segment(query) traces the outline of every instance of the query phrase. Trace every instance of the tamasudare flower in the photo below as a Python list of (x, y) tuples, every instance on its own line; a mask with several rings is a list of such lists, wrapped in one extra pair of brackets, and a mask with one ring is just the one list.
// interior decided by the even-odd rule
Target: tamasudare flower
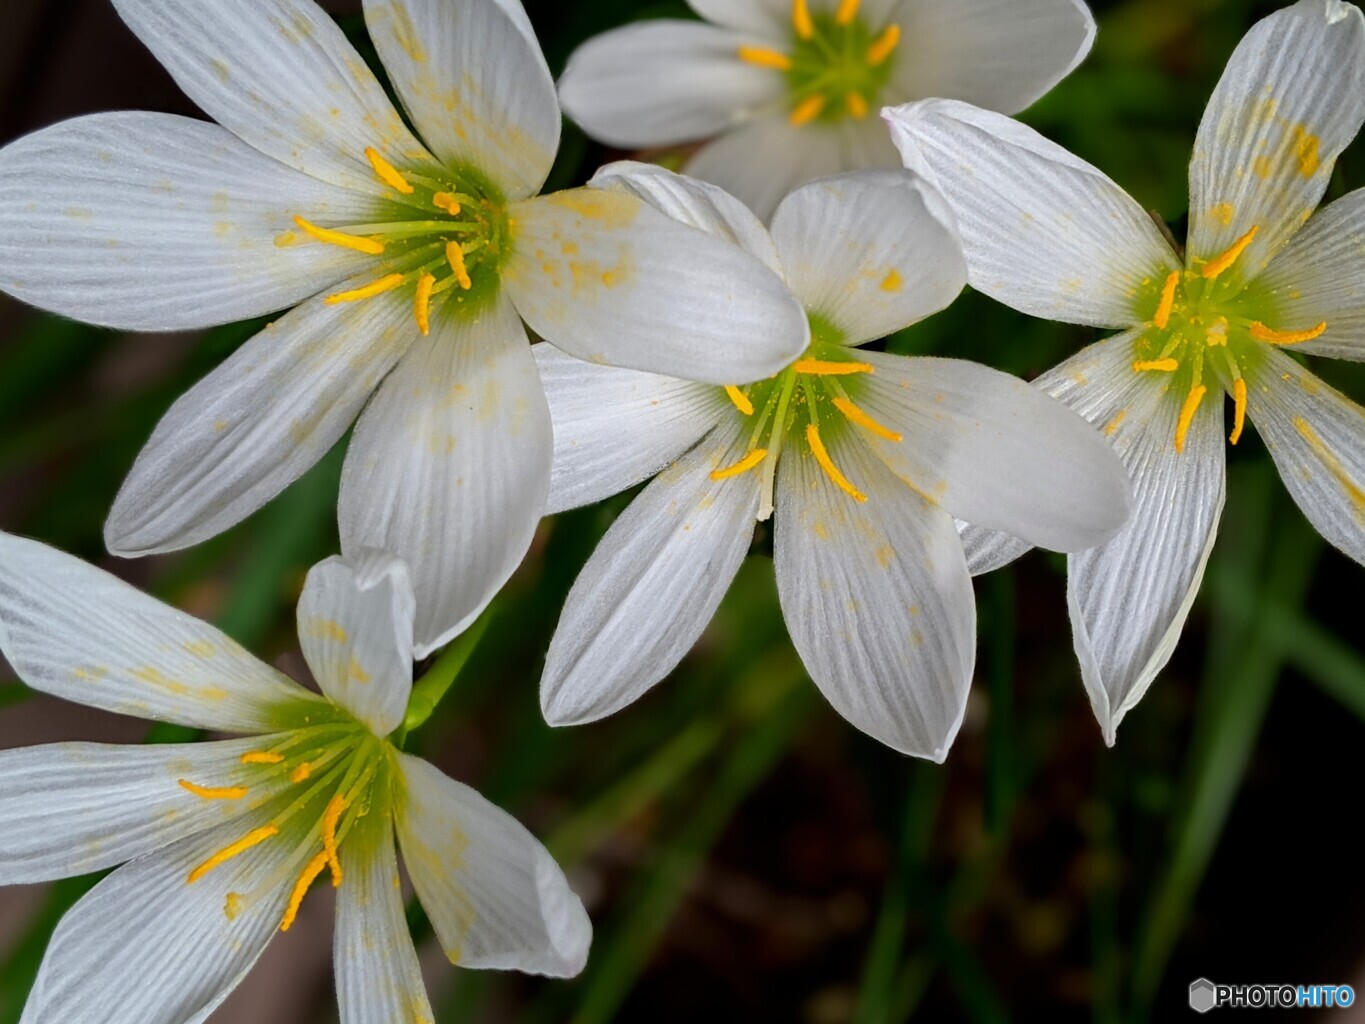
[[(550, 474), (550, 422), (523, 325), (582, 357), (661, 372), (694, 372), (707, 380), (756, 379), (775, 371), (806, 345), (805, 320), (772, 274), (742, 254), (669, 220), (631, 197), (580, 189), (537, 199), (558, 147), (561, 119), (552, 81), (519, 0), (365, 0), (369, 31), (420, 141), (337, 25), (310, 0), (113, 0), (118, 11), (196, 103), (222, 126), (160, 114), (116, 113), (73, 120), (21, 140), (0, 152), (0, 287), (25, 301), (78, 319), (130, 330), (180, 330), (265, 315), (297, 304), (174, 405), (137, 461), (109, 517), (105, 537), (115, 554), (138, 555), (196, 544), (241, 521), (305, 472), (357, 421), (338, 502), (343, 551), (383, 548), (409, 560), (419, 601), (418, 654), (440, 645), (473, 620), (523, 557), (541, 515)], [(752, 330), (759, 343), (739, 354), (726, 343), (736, 329)]]
[(551, 856), (517, 821), (395, 744), (412, 688), (413, 595), (403, 563), (372, 553), (354, 565), (334, 558), (311, 571), (297, 614), (302, 650), (325, 696), (318, 696), (253, 658), (219, 631), (146, 597), (103, 572), (40, 544), (0, 533), (0, 648), (24, 681), (36, 689), (92, 707), (243, 736), (239, 739), (171, 746), (50, 745), (0, 752), (0, 884), (21, 884), (82, 875), (121, 865), (69, 911), (53, 936), (22, 1017), (25, 1024), (183, 1024), (204, 1020), (245, 976), (277, 932), (291, 930), (313, 886), (337, 887), (335, 965), (342, 1024), (435, 1024), (407, 923), (394, 837), (408, 875), (446, 953), (455, 964), (570, 977), (583, 968), (592, 934), (588, 917)]
[(857, 172), (804, 186), (778, 207), (770, 234), (742, 204), (721, 190), (641, 165), (618, 165), (600, 172), (597, 183), (643, 196), (666, 212), (742, 246), (781, 272), (809, 313), (814, 343), (778, 376), (749, 386), (720, 387), (583, 363), (541, 345), (537, 351), (556, 427), (556, 465), (550, 507), (563, 509), (596, 501), (655, 477), (608, 533), (573, 587), (548, 654), (541, 703), (552, 725), (600, 719), (632, 702), (675, 667), (703, 631), (749, 550), (757, 520), (774, 519), (777, 581), (785, 620), (811, 676), (837, 710), (864, 731), (903, 752), (942, 759), (960, 724), (974, 663), (976, 604), (953, 516), (984, 520), (1054, 548), (1076, 551), (1109, 538), (1127, 516), (1128, 484), (1119, 462), (1081, 418), (1015, 378), (962, 361), (888, 355), (865, 346), (950, 304), (963, 286), (966, 271), (951, 214), (938, 196), (901, 170)]
[(1026, 108), (1064, 78), (1087, 55), (1095, 36), (1095, 21), (1080, 0), (692, 0), (691, 5), (708, 23), (657, 19), (614, 30), (588, 42), (572, 56), (559, 88), (566, 111), (594, 137), (628, 149), (712, 140), (686, 164), (686, 172), (723, 186), (767, 218), (787, 192), (811, 180), (849, 170), (899, 166), (898, 158), (874, 112), (882, 105), (929, 97), (953, 97), (1012, 113)]
[[(1178, 253), (1140, 206), (1102, 173), (1014, 121), (961, 104), (931, 101), (887, 113), (908, 164), (940, 184), (959, 217), (975, 287), (1018, 309), (1052, 319), (1126, 330), (1044, 375), (1037, 384), (1084, 415), (1108, 435), (1135, 478), (1139, 506), (1129, 527), (1109, 544), (1071, 559), (1068, 597), (1084, 680), (1107, 741), (1171, 656), (1202, 578), (1225, 500), (1225, 438), (1235, 446), (1255, 424), (1295, 500), (1324, 537), (1357, 561), (1365, 562), (1365, 411), (1315, 377), (1294, 356), (1302, 354), (1365, 360), (1365, 267), (1359, 255), (1365, 224), (1365, 192), (1354, 192), (1315, 214), (1337, 159), (1365, 122), (1365, 19), (1355, 6), (1335, 0), (1305, 0), (1260, 22), (1236, 50), (1205, 114), (1191, 162), (1190, 233), (1185, 252)], [(974, 531), (971, 543), (981, 567), (1000, 565), (1028, 546)]]

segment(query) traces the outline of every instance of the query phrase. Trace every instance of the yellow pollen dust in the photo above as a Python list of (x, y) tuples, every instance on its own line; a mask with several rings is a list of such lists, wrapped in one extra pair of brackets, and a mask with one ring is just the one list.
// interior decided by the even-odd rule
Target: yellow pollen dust
[(1175, 302), (1177, 289), (1181, 279), (1181, 273), (1173, 270), (1166, 280), (1158, 308), (1152, 323), (1159, 329), (1165, 330), (1168, 326)]
[(837, 396), (833, 401), (834, 406), (848, 419), (852, 422), (874, 434), (887, 440), (898, 443), (903, 441), (903, 436), (885, 427), (874, 419), (862, 409), (847, 398)]
[(747, 396), (737, 387), (729, 384), (725, 389), (727, 395), (736, 408), (746, 417), (752, 416), (755, 411), (753, 404)]
[(423, 275), (418, 282), (415, 300), (415, 318), (422, 336), (430, 335), (430, 308), (432, 295), (436, 282), (435, 276), (429, 273)]
[(385, 251), (385, 245), (373, 239), (356, 236), (333, 230), (318, 227), (300, 216), (295, 216), (292, 221), (304, 232), (320, 242), (375, 256), (382, 255)]
[(871, 364), (851, 362), (833, 362), (817, 360), (801, 360), (794, 364), (793, 369), (797, 374), (816, 376), (844, 376), (875, 373), (875, 369)]
[(742, 460), (726, 468), (715, 470), (710, 475), (712, 480), (719, 481), (735, 478), (749, 472), (759, 466), (768, 455), (767, 449), (755, 449), (747, 454)]
[(254, 830), (241, 839), (216, 853), (188, 874), (187, 884), (194, 884), (214, 870), (231, 860), (279, 834), (279, 829), (273, 824)]
[(287, 908), (280, 926), (281, 932), (289, 932), (296, 920), (303, 901), (313, 883), (328, 866), (328, 854), (324, 852), (314, 857), (304, 869), (299, 877), (291, 894)]
[(872, 67), (878, 67), (891, 57), (899, 45), (901, 38), (901, 27), (897, 24), (892, 24), (873, 42), (869, 48), (867, 56), (868, 62)]
[(473, 283), (468, 271), (463, 250), (457, 241), (449, 241), (446, 247), (447, 260), (461, 289), (467, 291), (473, 287)]
[(244, 754), (241, 758), (241, 763), (251, 765), (274, 765), (282, 763), (285, 759), (284, 755), (272, 752), (257, 751)]
[(1154, 360), (1141, 360), (1133, 362), (1133, 370), (1138, 373), (1153, 372), (1175, 373), (1179, 368), (1179, 362), (1173, 358), (1166, 358)]
[(1229, 439), (1231, 445), (1237, 445), (1243, 434), (1246, 420), (1248, 405), (1248, 389), (1244, 379), (1239, 378), (1234, 381), (1234, 401), (1235, 405), (1234, 418), (1234, 426)]
[(824, 110), (826, 105), (826, 99), (823, 95), (817, 94), (806, 99), (795, 108), (790, 116), (790, 124), (794, 127), (803, 127), (816, 120)]
[(371, 165), (376, 175), (383, 183), (404, 195), (412, 195), (416, 190), (397, 169), (391, 164), (373, 147), (365, 149), (364, 153)]
[(395, 273), (386, 276), (370, 284), (360, 288), (335, 294), (327, 297), (324, 301), (324, 305), (335, 305), (360, 301), (375, 297), (393, 290), (403, 285), (406, 279), (402, 274)]
[(832, 460), (823, 442), (818, 427), (813, 423), (809, 423), (806, 432), (809, 446), (819, 465), (832, 482), (856, 501), (865, 504), (868, 500), (867, 496), (857, 489), (839, 469)]
[(1176, 433), (1175, 446), (1177, 452), (1183, 454), (1185, 450), (1188, 436), (1195, 416), (1208, 390), (1206, 386), (1200, 385), (1192, 389), (1186, 400), (1179, 417)]
[(808, 41), (814, 37), (815, 29), (809, 8), (808, 0), (793, 0), (792, 20), (796, 33), (800, 39)]
[(1328, 330), (1328, 324), (1323, 322), (1308, 330), (1300, 331), (1281, 331), (1275, 330), (1258, 321), (1253, 323), (1250, 328), (1250, 332), (1253, 338), (1268, 344), (1278, 346), (1290, 346), (1312, 341), (1322, 336)]
[(779, 51), (770, 48), (750, 46), (740, 46), (738, 52), (740, 59), (752, 65), (785, 72), (791, 70), (793, 62), (789, 56)]
[(1215, 279), (1231, 268), (1259, 234), (1260, 226), (1255, 225), (1228, 249), (1203, 267), (1201, 271), (1203, 278), (1210, 280)]
[(184, 779), (180, 779), (179, 784), (182, 788), (199, 797), (206, 800), (216, 800), (233, 801), (243, 799), (248, 795), (249, 791), (246, 787), (204, 787)]

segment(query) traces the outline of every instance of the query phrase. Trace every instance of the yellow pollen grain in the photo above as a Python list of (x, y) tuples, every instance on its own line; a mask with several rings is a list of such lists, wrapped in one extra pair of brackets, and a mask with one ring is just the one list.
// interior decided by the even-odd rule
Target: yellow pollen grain
[(1318, 137), (1308, 132), (1303, 125), (1298, 125), (1294, 128), (1295, 134), (1294, 152), (1300, 174), (1306, 178), (1311, 178), (1318, 171), (1321, 166), (1320, 141)]
[(738, 55), (742, 61), (757, 66), (785, 72), (791, 70), (793, 62), (789, 56), (779, 51), (770, 48), (751, 46), (739, 46)]
[(712, 480), (720, 481), (740, 476), (752, 470), (762, 463), (768, 454), (766, 449), (755, 449), (747, 454), (743, 459), (729, 467), (713, 471), (710, 475)]
[(867, 56), (868, 63), (873, 67), (879, 66), (889, 59), (898, 46), (901, 40), (901, 27), (897, 24), (892, 24), (873, 42), (869, 48)]
[(841, 26), (846, 26), (852, 23), (857, 16), (860, 6), (860, 0), (841, 0), (840, 4), (837, 10), (835, 19), (837, 24)]
[(1275, 330), (1258, 321), (1251, 324), (1250, 333), (1253, 338), (1268, 344), (1279, 346), (1289, 346), (1312, 341), (1322, 336), (1328, 330), (1328, 324), (1323, 322), (1308, 330), (1300, 331), (1281, 331)]
[(241, 758), (241, 763), (251, 765), (274, 765), (282, 763), (285, 759), (284, 755), (272, 752), (257, 751), (244, 754)]
[(1118, 430), (1127, 417), (1127, 410), (1121, 410), (1104, 426), (1104, 432), (1105, 436), (1112, 437)]
[(1171, 315), (1175, 304), (1176, 294), (1181, 278), (1180, 271), (1172, 271), (1166, 279), (1159, 305), (1153, 320), (1154, 325), (1159, 329), (1164, 330), (1168, 327)]
[(890, 270), (882, 281), (880, 287), (882, 291), (890, 293), (900, 291), (904, 285), (904, 280), (901, 274), (894, 268)]
[(324, 848), (331, 874), (334, 888), (339, 888), (343, 880), (343, 873), (339, 858), (337, 831), (341, 818), (348, 806), (346, 801), (341, 796), (335, 796), (330, 802), (324, 814), (322, 825)]
[(206, 800), (240, 800), (247, 796), (250, 791), (245, 787), (226, 787), (218, 788), (201, 786), (184, 779), (180, 779), (179, 784), (182, 788), (199, 797)]
[(1248, 389), (1244, 379), (1238, 378), (1234, 383), (1234, 426), (1229, 439), (1231, 445), (1237, 445), (1241, 438), (1245, 427), (1248, 405)]
[(857, 502), (866, 503), (869, 499), (847, 479), (834, 463), (827, 450), (820, 435), (818, 427), (813, 423), (809, 423), (806, 432), (808, 443), (817, 462), (832, 482)]
[(1204, 278), (1210, 280), (1215, 279), (1232, 267), (1259, 234), (1260, 226), (1255, 225), (1228, 249), (1203, 267), (1201, 273)]
[(328, 856), (325, 852), (319, 854), (308, 863), (299, 877), (291, 894), (289, 902), (280, 927), (281, 932), (288, 932), (296, 921), (299, 910), (309, 889), (317, 878), (328, 865)]
[(802, 127), (808, 125), (819, 117), (824, 110), (826, 103), (825, 96), (817, 94), (810, 97), (805, 100), (795, 108), (790, 116), (790, 124), (794, 127)]
[(892, 442), (903, 442), (903, 436), (880, 424), (862, 409), (847, 398), (841, 397), (836, 397), (833, 402), (834, 406), (849, 420), (876, 435)]
[(462, 209), (460, 202), (450, 193), (442, 192), (438, 192), (434, 194), (432, 201), (434, 206), (453, 217), (459, 214)]
[(1195, 416), (1207, 392), (1207, 386), (1199, 385), (1192, 389), (1185, 402), (1178, 421), (1175, 439), (1175, 446), (1177, 453), (1184, 454), (1187, 438)]
[(755, 410), (753, 404), (749, 399), (738, 387), (731, 385), (725, 387), (726, 394), (737, 409), (746, 417), (754, 415)]
[(861, 93), (855, 91), (847, 94), (845, 100), (846, 106), (849, 113), (854, 119), (863, 120), (867, 118), (869, 113), (869, 107), (867, 101)]
[(447, 243), (446, 252), (447, 260), (451, 267), (457, 281), (462, 289), (466, 291), (472, 289), (473, 283), (468, 271), (464, 252), (458, 242), (452, 241)]
[(229, 921), (235, 921), (240, 914), (242, 909), (242, 898), (240, 894), (233, 892), (229, 892), (225, 899), (224, 912)]
[(854, 362), (834, 362), (818, 360), (800, 360), (792, 366), (796, 373), (804, 375), (819, 376), (846, 376), (875, 373), (875, 368), (870, 364)]
[(1133, 370), (1138, 373), (1153, 372), (1162, 372), (1173, 373), (1179, 369), (1179, 362), (1171, 357), (1163, 359), (1144, 361), (1140, 360), (1133, 363)]
[(388, 162), (375, 148), (367, 148), (364, 152), (378, 178), (385, 184), (404, 195), (411, 195), (415, 192), (414, 188), (393, 165)]
[(404, 275), (395, 273), (384, 277), (364, 287), (328, 296), (323, 303), (327, 305), (335, 305), (354, 302), (369, 299), (393, 290), (404, 284), (405, 280)]
[(414, 313), (417, 324), (422, 335), (427, 337), (430, 333), (430, 310), (432, 293), (436, 283), (436, 277), (429, 273), (424, 275), (419, 279), (416, 292)]
[(279, 829), (272, 824), (254, 830), (241, 839), (216, 853), (203, 863), (191, 871), (187, 879), (187, 884), (194, 884), (211, 872), (229, 861), (279, 834)]
[(809, 41), (814, 37), (815, 31), (814, 25), (809, 8), (808, 0), (793, 0), (792, 20), (796, 33), (801, 40)]
[(385, 251), (385, 246), (377, 240), (350, 235), (345, 233), (319, 227), (300, 216), (294, 216), (294, 223), (304, 232), (318, 241), (370, 255), (382, 255)]
[(310, 778), (312, 773), (312, 765), (308, 762), (303, 762), (294, 769), (290, 776), (290, 782), (297, 784), (303, 782)]

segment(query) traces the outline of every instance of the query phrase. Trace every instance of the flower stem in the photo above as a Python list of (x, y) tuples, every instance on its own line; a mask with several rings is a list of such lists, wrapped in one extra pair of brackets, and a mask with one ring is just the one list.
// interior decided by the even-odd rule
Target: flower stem
[(411, 733), (426, 723), (457, 680), (485, 634), (493, 616), (490, 612), (485, 612), (470, 627), (443, 650), (429, 670), (414, 686), (402, 728), (404, 734)]

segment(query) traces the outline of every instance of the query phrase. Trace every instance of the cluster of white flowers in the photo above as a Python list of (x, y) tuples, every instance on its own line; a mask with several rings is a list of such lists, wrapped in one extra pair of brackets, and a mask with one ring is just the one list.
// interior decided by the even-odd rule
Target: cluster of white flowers
[[(452, 962), (567, 977), (583, 969), (592, 933), (586, 912), (546, 850), (506, 814), (406, 753), (414, 665), (470, 626), (523, 559), (542, 517), (647, 484), (578, 577), (547, 655), (541, 705), (550, 724), (583, 724), (623, 709), (674, 669), (707, 626), (751, 546), (755, 523), (773, 519), (777, 589), (794, 644), (815, 683), (844, 718), (897, 751), (942, 761), (963, 719), (977, 640), (971, 574), (1001, 567), (1033, 545), (1070, 553), (1069, 600), (1082, 676), (1107, 741), (1170, 657), (1198, 587), (1224, 502), (1223, 436), (1257, 425), (1296, 500), (1327, 539), (1365, 562), (1365, 411), (1315, 378), (1289, 352), (1365, 360), (1365, 193), (1315, 212), (1338, 157), (1365, 121), (1365, 18), (1343, 0), (1303, 0), (1260, 23), (1233, 56), (1194, 146), (1189, 243), (1184, 253), (1105, 175), (1012, 119), (1087, 55), (1096, 26), (1081, 0), (691, 0), (704, 21), (646, 21), (586, 43), (556, 89), (520, 0), (364, 0), (368, 29), (406, 118), (340, 30), (311, 0), (111, 0), (129, 25), (216, 124), (159, 114), (113, 113), (61, 123), (0, 150), (0, 289), (45, 310), (126, 331), (179, 331), (285, 312), (172, 407), (137, 460), (106, 522), (109, 551), (131, 557), (195, 545), (243, 520), (296, 479), (354, 427), (338, 501), (342, 555), (312, 569), (298, 607), (299, 640), (322, 697), (255, 660), (219, 632), (39, 543), (0, 534), (0, 648), (27, 684), (70, 701), (243, 738), (167, 747), (47, 746), (0, 753), (0, 883), (26, 883), (118, 867), (68, 914), (54, 937), (23, 1018), (26, 1023), (188, 1024), (212, 1013), (323, 877), (339, 889), (335, 967), (343, 1023), (433, 1022), (405, 919), (397, 853)], [(950, 305), (967, 283), (1030, 315), (1125, 330), (1030, 384), (960, 360), (893, 356), (867, 346)], [(600, 141), (631, 148), (705, 141), (680, 174), (629, 161), (604, 167), (587, 187), (541, 197), (558, 145), (563, 108)]]

